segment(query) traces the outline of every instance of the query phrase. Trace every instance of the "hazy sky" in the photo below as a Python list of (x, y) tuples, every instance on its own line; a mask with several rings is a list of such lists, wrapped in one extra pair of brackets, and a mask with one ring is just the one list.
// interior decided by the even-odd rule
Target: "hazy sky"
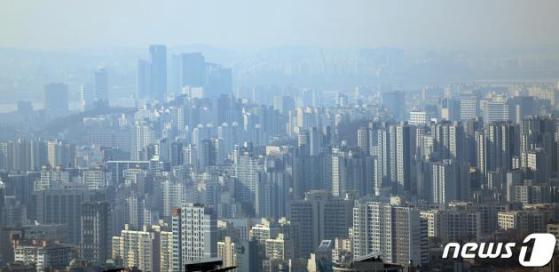
[(474, 47), (483, 48), (553, 46), (559, 45), (559, 0), (412, 0), (406, 1), (388, 0), (384, 1), (368, 0), (213, 0), (34, 0), (0, 0), (0, 47), (54, 48), (141, 47), (151, 43), (162, 43), (170, 45), (183, 45), (197, 43), (223, 47), (269, 47), (298, 45), (328, 47), (375, 47), (384, 46), (408, 48), (462, 48)]

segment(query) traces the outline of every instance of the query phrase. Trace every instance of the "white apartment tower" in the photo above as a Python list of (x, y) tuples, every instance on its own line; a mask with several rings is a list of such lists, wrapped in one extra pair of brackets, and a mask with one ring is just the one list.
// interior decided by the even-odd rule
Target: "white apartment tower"
[(418, 210), (412, 207), (394, 206), (387, 203), (375, 202), (357, 202), (354, 208), (353, 231), (353, 252), (355, 257), (361, 257), (369, 255), (380, 256), (385, 261), (391, 263), (404, 264), (408, 264), (410, 260), (416, 264), (422, 264), (428, 262), (427, 241), (427, 225), (426, 220), (422, 219)]

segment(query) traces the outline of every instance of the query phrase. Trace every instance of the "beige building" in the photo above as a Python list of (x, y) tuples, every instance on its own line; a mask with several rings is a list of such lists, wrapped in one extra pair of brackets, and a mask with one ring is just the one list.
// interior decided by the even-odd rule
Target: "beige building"
[(236, 261), (235, 244), (232, 240), (231, 237), (226, 236), (223, 241), (218, 242), (217, 247), (218, 252), (218, 256), (222, 259), (223, 263), (223, 267), (227, 267), (236, 266)]
[(263, 243), (268, 239), (269, 239), (276, 236), (279, 230), (278, 226), (277, 226), (271, 222), (267, 219), (263, 218), (260, 224), (256, 224), (250, 229), (249, 234), (250, 239), (256, 240), (262, 243)]
[(34, 265), (37, 272), (47, 271), (51, 269), (63, 269), (69, 264), (73, 256), (74, 248), (68, 245), (44, 241), (32, 241), (29, 243), (19, 243), (15, 245), (14, 252), (14, 261), (20, 263), (27, 265)]
[(429, 238), (438, 237), (439, 235), (439, 215), (440, 211), (435, 209), (433, 210), (424, 210), (420, 211), (420, 217), (427, 221), (427, 234)]
[(173, 233), (170, 231), (159, 231), (160, 236), (159, 240), (160, 250), (160, 271), (179, 271), (178, 268), (173, 267)]
[(292, 241), (291, 240), (283, 239), (285, 238), (284, 234), (280, 233), (275, 239), (267, 239), (265, 242), (265, 255), (268, 259), (283, 260), (287, 260), (291, 258), (292, 252), (290, 252), (291, 245)]
[(173, 247), (173, 237), (172, 232), (162, 231), (161, 226), (154, 225), (150, 230), (146, 226), (141, 230), (133, 230), (129, 229), (128, 225), (125, 225), (125, 229), (121, 231), (121, 235), (112, 237), (112, 258), (116, 260), (121, 259), (124, 267), (136, 267), (143, 271), (173, 271), (172, 263)]
[(546, 232), (545, 216), (542, 212), (534, 210), (517, 210), (515, 211), (504, 211), (498, 212), (498, 228), (504, 230), (514, 230), (521, 235), (525, 235), (530, 233), (541, 232)]

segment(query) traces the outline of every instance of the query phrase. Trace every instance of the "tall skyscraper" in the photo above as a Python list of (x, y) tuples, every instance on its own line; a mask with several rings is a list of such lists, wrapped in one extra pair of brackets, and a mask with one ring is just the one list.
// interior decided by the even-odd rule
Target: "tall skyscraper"
[(172, 213), (175, 208), (179, 208), (181, 206), (184, 196), (184, 190), (183, 183), (173, 181), (169, 179), (167, 179), (161, 182), (162, 200), (162, 205), (161, 209), (163, 213), (162, 215), (166, 217), (172, 216)]
[(546, 168), (551, 169), (556, 162), (552, 151), (555, 150), (554, 143), (554, 134), (556, 130), (556, 125), (553, 119), (544, 117), (530, 117), (530, 118), (523, 120), (520, 127), (520, 158), (521, 166), (525, 168), (528, 164), (528, 156), (530, 152), (540, 148), (543, 156), (546, 157), (542, 160), (547, 164)]
[(232, 95), (232, 69), (224, 68), (220, 65), (214, 64), (206, 64), (207, 76), (207, 82), (205, 86), (204, 92), (204, 96), (210, 98), (216, 98), (222, 95)]
[(80, 102), (81, 110), (84, 111), (90, 110), (94, 108), (95, 102), (95, 96), (94, 89), (88, 84), (83, 84), (80, 88)]
[(331, 161), (332, 163), (332, 182), (331, 186), (332, 190), (332, 195), (338, 197), (343, 197), (347, 192), (358, 196), (362, 196), (372, 192), (373, 176), (374, 172), (372, 158), (360, 150), (341, 150), (337, 148), (333, 148)]
[(69, 112), (69, 101), (68, 86), (63, 83), (50, 83), (45, 86), (44, 93), (44, 106), (46, 114), (50, 118), (55, 118), (63, 116)]
[(310, 152), (310, 135), (309, 131), (305, 129), (302, 129), (298, 131), (297, 138), (297, 146), (302, 153), (306, 155), (308, 155)]
[(150, 55), (150, 76), (151, 86), (149, 96), (153, 99), (157, 99), (164, 102), (167, 90), (167, 51), (166, 46), (162, 45), (151, 45), (149, 49)]
[(390, 181), (390, 172), (391, 174), (390, 166), (391, 168), (390, 159), (391, 154), (390, 151), (389, 130), (384, 127), (380, 127), (373, 130), (373, 147), (372, 153), (375, 158), (374, 170), (375, 175), (374, 184), (375, 193), (378, 194), (381, 188), (391, 186)]
[(226, 236), (223, 240), (218, 242), (218, 256), (222, 259), (224, 268), (225, 267), (232, 267), (236, 265), (235, 244), (229, 236)]
[(512, 158), (519, 155), (516, 151), (520, 143), (514, 139), (518, 139), (517, 128), (509, 122), (502, 121), (500, 122), (495, 122), (489, 123), (485, 130), (486, 142), (487, 145), (486, 150), (486, 159), (487, 171), (494, 171), (499, 170), (508, 171), (512, 169)]
[(261, 264), (261, 260), (260, 256), (262, 253), (259, 249), (257, 241), (251, 240), (243, 240), (235, 243), (235, 251), (237, 271), (255, 272), (260, 270)]
[(289, 176), (281, 164), (281, 161), (274, 161), (275, 166), (267, 167), (265, 171), (259, 173), (256, 194), (255, 207), (257, 215), (261, 217), (272, 218), (276, 220), (287, 215), (289, 200)]
[(174, 251), (173, 252), (171, 263), (173, 268), (173, 272), (178, 272), (182, 271), (183, 263), (182, 245), (183, 243), (183, 234), (182, 227), (183, 229), (182, 218), (182, 210), (179, 208), (172, 209), (171, 220), (172, 242)]
[(508, 99), (507, 103), (509, 107), (509, 115), (510, 119), (513, 123), (518, 124), (522, 122), (522, 120), (529, 116), (535, 115), (537, 112), (537, 105), (535, 97), (529, 96), (515, 96)]
[(102, 105), (108, 105), (109, 103), (109, 84), (108, 73), (107, 69), (103, 67), (96, 70), (94, 74), (94, 83), (95, 97), (98, 103)]
[(444, 160), (433, 163), (432, 178), (432, 187), (433, 197), (432, 199), (433, 203), (444, 204), (451, 201), (464, 200), (469, 196), (469, 187), (470, 185), (467, 179), (468, 177), (466, 174), (463, 166), (453, 160)]
[(400, 123), (392, 125), (388, 126), (387, 134), (388, 138), (382, 142), (380, 148), (383, 152), (387, 151), (387, 158), (388, 180), (389, 180), (394, 192), (400, 193), (409, 192), (413, 189), (412, 182), (412, 175), (413, 159), (415, 152), (415, 127), (410, 126), (406, 123)]
[(255, 199), (258, 179), (258, 172), (263, 170), (263, 166), (258, 157), (256, 157), (249, 149), (251, 148), (244, 148), (236, 147), (234, 154), (234, 165), (233, 163), (235, 177), (238, 181), (238, 186), (234, 189), (236, 190), (235, 194), (240, 201), (246, 203), (253, 203)]
[(137, 96), (140, 98), (149, 98), (151, 91), (151, 66), (149, 61), (144, 60), (140, 59), (142, 60), (138, 60), (137, 67), (136, 82)]
[[(176, 229), (181, 234), (175, 233), (174, 232), (173, 237), (180, 237), (180, 247), (182, 259), (182, 264), (185, 264), (210, 258), (217, 257), (217, 221), (215, 212), (211, 209), (198, 204), (187, 203), (183, 205), (180, 213), (176, 212), (175, 215), (180, 214), (180, 229)], [(173, 232), (175, 229), (173, 226)]]
[(182, 87), (186, 86), (193, 87), (201, 87), (205, 86), (207, 77), (206, 74), (206, 62), (204, 56), (198, 52), (190, 53), (182, 54), (181, 71), (181, 81)]
[(461, 123), (457, 122), (442, 121), (437, 123), (431, 128), (434, 139), (433, 147), (434, 151), (433, 157), (438, 160), (449, 159), (453, 159), (462, 162), (466, 162), (465, 145), (465, 138), (464, 129)]
[(447, 98), (443, 98), (445, 99), (441, 99), (440, 103), (441, 113), (441, 118), (444, 120), (452, 121), (456, 121), (460, 119), (460, 105), (458, 100)]
[(396, 121), (402, 121), (406, 120), (406, 112), (407, 114), (405, 99), (405, 93), (400, 91), (393, 91), (391, 92), (386, 92), (382, 93), (382, 104), (392, 115)]
[(362, 127), (357, 130), (357, 145), (360, 150), (361, 150), (366, 154), (370, 154), (370, 134), (371, 132), (369, 128), (365, 127)]
[(110, 232), (109, 228), (110, 210), (109, 203), (102, 201), (93, 201), (82, 204), (81, 225), (81, 232), (80, 255), (83, 259), (87, 260), (95, 264), (100, 265), (104, 264), (109, 257)]
[(157, 136), (154, 128), (152, 123), (146, 122), (136, 122), (135, 127), (133, 133), (133, 137), (131, 152), (131, 158), (134, 160), (145, 160), (143, 161), (149, 160), (146, 149), (150, 144), (155, 144), (157, 140)]

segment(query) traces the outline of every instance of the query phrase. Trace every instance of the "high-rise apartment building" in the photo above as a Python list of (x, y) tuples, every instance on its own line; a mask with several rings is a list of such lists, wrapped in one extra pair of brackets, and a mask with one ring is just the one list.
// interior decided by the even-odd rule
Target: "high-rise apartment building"
[(235, 193), (241, 202), (250, 203), (255, 202), (258, 179), (258, 173), (263, 170), (263, 166), (261, 160), (247, 148), (236, 147), (234, 154), (234, 159), (233, 166), (235, 178), (238, 180), (239, 186), (236, 186), (236, 191)]
[(362, 201), (364, 202), (357, 202), (353, 210), (353, 253), (356, 258), (370, 255), (379, 256), (386, 262), (406, 265), (411, 261), (416, 264), (424, 264), (428, 262), (427, 245), (427, 222), (420, 217), (419, 210), (412, 207), (398, 206), (394, 206), (387, 203)]
[(47, 144), (47, 153), (48, 163), (52, 168), (59, 166), (64, 168), (71, 167), (75, 167), (75, 145), (57, 140), (50, 140)]
[(518, 149), (519, 143), (516, 139), (518, 140), (517, 127), (506, 121), (499, 122), (495, 122), (489, 123), (485, 130), (486, 142), (486, 153), (482, 155), (488, 156), (485, 158), (487, 171), (495, 171), (497, 170), (508, 171), (512, 169), (512, 160), (514, 155), (518, 156)]
[(480, 116), (480, 104), (479, 97), (474, 95), (466, 95), (468, 96), (464, 96), (460, 97), (459, 102), (459, 115), (461, 120), (465, 120), (474, 119)]
[(290, 206), (290, 220), (291, 224), (297, 227), (299, 232), (297, 241), (295, 241), (296, 255), (308, 257), (310, 253), (316, 249), (322, 240), (332, 240), (336, 238), (344, 238), (348, 237), (348, 230), (351, 226), (352, 216), (353, 200), (349, 198), (340, 198), (332, 197), (327, 191), (311, 191), (306, 194), (305, 200), (293, 201)]
[(430, 119), (427, 112), (423, 111), (410, 111), (409, 114), (409, 119), (408, 123), (411, 125), (418, 126), (426, 125)]
[(442, 161), (434, 162), (432, 172), (432, 203), (444, 204), (451, 201), (468, 199), (470, 192), (468, 177), (463, 166), (453, 160), (444, 160)]
[(415, 128), (405, 123), (400, 123), (389, 126), (389, 142), (388, 146), (389, 158), (389, 170), (390, 168), (389, 176), (394, 193), (400, 193), (409, 192), (412, 188), (412, 177), (413, 157), (415, 153)]
[(174, 209), (172, 221), (174, 249), (178, 251), (173, 255), (173, 263), (180, 265), (212, 258), (217, 256), (217, 221), (215, 212), (211, 209), (198, 204), (187, 203), (183, 205), (181, 209)]
[(37, 220), (44, 224), (62, 224), (66, 225), (68, 234), (67, 241), (76, 245), (80, 244), (82, 207), (82, 204), (92, 199), (95, 193), (80, 185), (67, 184), (62, 186), (58, 186), (44, 190), (34, 192), (36, 198), (37, 212)]
[(223, 241), (219, 241), (217, 245), (217, 255), (222, 259), (223, 263), (223, 267), (232, 267), (236, 265), (236, 249), (235, 242), (232, 241), (231, 237), (227, 236), (226, 236)]
[(80, 257), (95, 264), (100, 265), (104, 264), (109, 257), (110, 243), (110, 226), (109, 222), (110, 218), (110, 206), (108, 202), (102, 201), (93, 201), (82, 204), (81, 223)]
[(438, 218), (438, 237), (444, 242), (465, 241), (477, 241), (481, 236), (482, 225), (480, 212), (474, 209), (452, 208), (440, 211)]
[(546, 223), (547, 218), (544, 212), (539, 211), (535, 210), (513, 210), (511, 211), (502, 211), (498, 212), (497, 218), (498, 228), (502, 230), (513, 230), (521, 235), (526, 235), (532, 233), (540, 233), (546, 231)]
[(112, 236), (112, 259), (121, 259), (124, 266), (127, 267), (136, 267), (143, 271), (157, 271), (156, 265), (154, 261), (155, 258), (159, 259), (159, 256), (156, 256), (156, 251), (154, 247), (157, 246), (154, 242), (154, 234), (146, 228), (139, 230), (135, 230), (129, 229), (128, 225), (125, 225), (125, 229), (120, 232), (120, 236)]
[(484, 106), (484, 114), (483, 118), (485, 122), (507, 121), (510, 120), (509, 113), (509, 105), (504, 101), (488, 101)]
[(460, 122), (441, 121), (436, 123), (431, 127), (431, 131), (433, 139), (433, 152), (432, 157), (439, 160), (448, 159), (456, 160), (463, 163), (467, 162), (466, 157), (467, 156), (465, 144), (465, 134), (463, 126)]
[(103, 170), (105, 169), (97, 168), (90, 168), (92, 169), (83, 170), (82, 173), (82, 182), (87, 185), (87, 187), (91, 190), (101, 190), (107, 187), (107, 173)]
[(331, 186), (332, 190), (332, 195), (338, 197), (343, 197), (347, 192), (357, 196), (361, 196), (372, 192), (373, 176), (374, 173), (372, 157), (360, 150), (348, 150), (337, 148), (332, 148), (332, 156), (331, 160), (332, 164), (331, 171), (332, 182)]
[[(287, 216), (287, 213), (289, 201), (289, 184), (290, 180), (287, 172), (280, 166), (276, 167), (268, 167), (264, 172), (259, 172), (257, 185), (255, 202), (256, 204), (255, 211), (258, 216), (278, 220), (279, 218)], [(276, 164), (280, 164), (279, 160)]]

